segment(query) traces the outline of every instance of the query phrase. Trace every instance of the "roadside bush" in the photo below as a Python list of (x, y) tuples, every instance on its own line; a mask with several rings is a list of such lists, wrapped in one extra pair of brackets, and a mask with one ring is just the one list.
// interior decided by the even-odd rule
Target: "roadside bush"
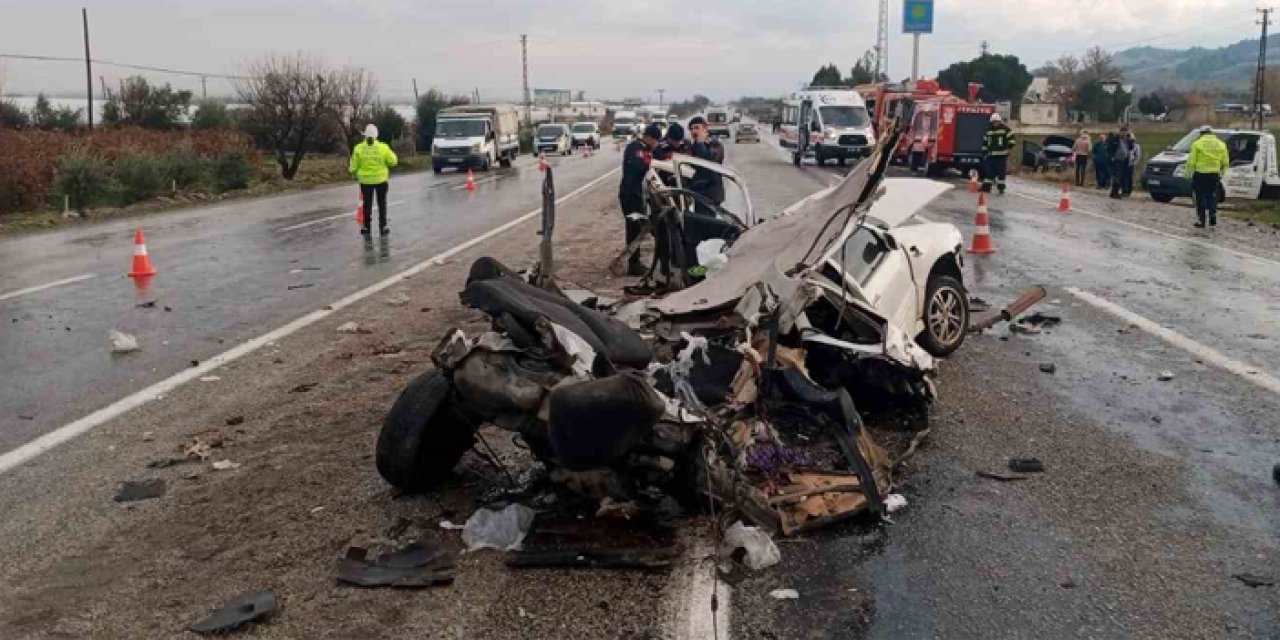
[(82, 213), (89, 207), (106, 201), (111, 193), (112, 183), (111, 169), (107, 159), (101, 155), (82, 149), (77, 149), (58, 158), (53, 186), (53, 192), (60, 201), (65, 197), (69, 199), (70, 207)]
[(113, 171), (117, 186), (118, 204), (126, 205), (152, 198), (158, 195), (168, 188), (167, 172), (163, 156), (146, 153), (134, 153), (118, 157), (114, 162)]
[(214, 165), (214, 186), (219, 193), (247, 187), (252, 176), (254, 168), (252, 163), (244, 151), (231, 151), (218, 157)]
[(28, 115), (21, 107), (12, 101), (2, 100), (0, 103), (0, 128), (20, 129), (29, 126), (30, 122)]
[(191, 128), (195, 130), (210, 130), (231, 128), (232, 120), (224, 101), (213, 99), (200, 101), (191, 119)]
[(185, 144), (169, 153), (165, 154), (162, 158), (165, 174), (166, 185), (175, 185), (179, 188), (187, 188), (206, 183), (210, 175), (211, 163), (208, 159), (195, 154), (189, 144)]

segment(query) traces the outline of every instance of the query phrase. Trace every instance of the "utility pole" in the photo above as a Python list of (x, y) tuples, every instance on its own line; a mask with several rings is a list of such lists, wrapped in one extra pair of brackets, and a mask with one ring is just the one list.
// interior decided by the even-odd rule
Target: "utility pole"
[(202, 97), (202, 101), (207, 101), (207, 76), (201, 75)]
[(419, 101), (419, 93), (417, 85), (416, 78), (415, 77), (412, 81), (413, 86), (413, 90), (415, 98), (415, 106)]
[(1274, 10), (1273, 8), (1264, 8), (1256, 10), (1262, 15), (1262, 19), (1257, 23), (1261, 25), (1261, 33), (1258, 63), (1255, 80), (1254, 97), (1254, 114), (1255, 128), (1261, 130), (1264, 125), (1263, 105), (1265, 100), (1266, 53), (1270, 15)]
[(528, 75), (527, 52), (527, 34), (522, 34), (520, 38), (521, 42), (522, 54), (523, 80), (523, 94), (526, 114), (526, 121), (532, 126), (531, 107), (531, 102)]
[(980, 46), (981, 57), (986, 57), (989, 53), (989, 45), (988, 41), (984, 40)]
[(82, 7), (82, 19), (84, 34), (84, 40), (86, 71), (87, 93), (87, 122), (89, 130), (93, 128), (94, 112), (93, 102), (92, 71), (89, 34), (87, 19), (87, 9)]
[(880, 0), (875, 50), (875, 59), (874, 82), (879, 82), (882, 75), (887, 75), (888, 71), (887, 25), (888, 13), (888, 0)]
[(659, 96), (659, 105), (660, 107), (664, 106), (664, 99), (665, 89), (655, 89)]

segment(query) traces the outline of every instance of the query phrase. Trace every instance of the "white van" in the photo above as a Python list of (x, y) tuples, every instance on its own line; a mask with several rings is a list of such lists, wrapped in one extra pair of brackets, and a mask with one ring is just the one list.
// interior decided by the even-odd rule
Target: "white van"
[[(1280, 195), (1280, 170), (1277, 166), (1276, 140), (1270, 131), (1215, 129), (1212, 131), (1228, 146), (1230, 166), (1220, 185), (1219, 200), (1228, 198), (1249, 199), (1274, 198)], [(1141, 186), (1158, 202), (1168, 202), (1176, 197), (1192, 195), (1191, 177), (1186, 170), (1186, 161), (1191, 145), (1200, 135), (1198, 129), (1192, 131), (1177, 143), (1149, 160), (1141, 178)]]
[[(835, 159), (843, 166), (849, 159), (869, 156), (876, 142), (870, 115), (862, 96), (854, 89), (827, 87), (811, 87), (792, 93), (784, 102), (782, 123), (779, 129), (779, 140), (782, 147), (793, 150), (793, 164), (798, 166), (804, 157), (813, 157), (820, 166), (829, 159)], [(800, 135), (806, 135), (808, 140), (801, 140)]]

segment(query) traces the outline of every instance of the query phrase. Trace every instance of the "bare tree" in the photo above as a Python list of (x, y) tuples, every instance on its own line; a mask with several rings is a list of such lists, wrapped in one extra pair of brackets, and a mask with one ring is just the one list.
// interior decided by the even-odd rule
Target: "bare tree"
[(304, 156), (325, 141), (325, 129), (331, 126), (342, 99), (341, 74), (326, 68), (321, 61), (298, 54), (293, 56), (271, 56), (247, 65), (244, 79), (237, 80), (235, 85), (239, 98), (247, 107), (247, 124), (254, 136), (273, 150), (283, 178), (293, 179)]
[(1096, 81), (1117, 81), (1121, 79), (1121, 71), (1115, 63), (1113, 54), (1100, 47), (1096, 46), (1087, 50), (1080, 62), (1080, 78), (1083, 82)]
[(1081, 78), (1081, 61), (1073, 55), (1062, 55), (1055, 61), (1046, 65), (1049, 72), (1048, 79), (1048, 93), (1052, 100), (1061, 106), (1064, 111), (1068, 110), (1076, 101)]
[(377, 84), (373, 74), (360, 67), (347, 67), (336, 74), (338, 89), (336, 116), (342, 126), (344, 137), (343, 141), (344, 148), (359, 139), (363, 125), (371, 121), (373, 105), (376, 93)]

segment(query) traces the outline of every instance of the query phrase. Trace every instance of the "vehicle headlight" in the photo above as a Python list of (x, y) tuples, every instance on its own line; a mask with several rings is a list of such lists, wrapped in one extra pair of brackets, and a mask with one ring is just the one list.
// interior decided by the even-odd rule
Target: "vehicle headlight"
[(839, 136), (837, 131), (832, 130), (828, 130), (825, 134), (826, 140), (837, 140)]
[(1182, 178), (1186, 178), (1186, 164), (1182, 163), (1175, 167), (1172, 173), (1173, 177)]
[(476, 143), (471, 146), (471, 150), (473, 153), (477, 153), (480, 151), (481, 145), (478, 143)]

